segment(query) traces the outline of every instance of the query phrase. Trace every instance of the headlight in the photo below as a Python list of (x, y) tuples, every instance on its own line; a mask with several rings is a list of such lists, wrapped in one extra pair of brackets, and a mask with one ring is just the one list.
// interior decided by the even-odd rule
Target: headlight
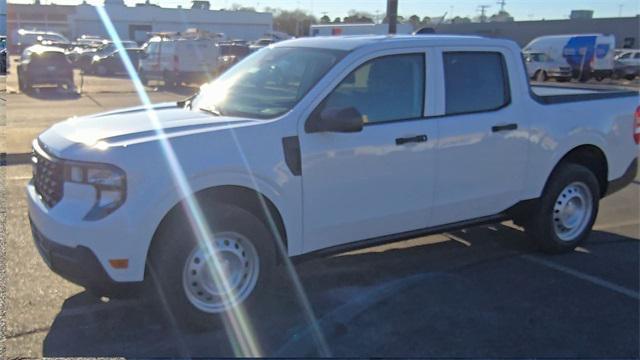
[(68, 182), (89, 185), (93, 186), (96, 191), (96, 197), (94, 205), (84, 218), (86, 220), (98, 220), (105, 217), (117, 209), (124, 203), (126, 196), (126, 176), (123, 170), (111, 165), (103, 164), (72, 162), (65, 162), (65, 181)]
[(100, 60), (100, 56), (96, 55), (94, 55), (92, 59), (95, 63), (96, 62)]

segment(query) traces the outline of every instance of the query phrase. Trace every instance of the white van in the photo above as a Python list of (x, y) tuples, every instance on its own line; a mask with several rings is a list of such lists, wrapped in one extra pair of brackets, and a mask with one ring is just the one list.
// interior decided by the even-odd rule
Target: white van
[(156, 80), (163, 81), (166, 86), (175, 86), (184, 83), (203, 83), (210, 80), (212, 72), (216, 68), (220, 51), (217, 45), (217, 39), (213, 37), (197, 35), (193, 36), (186, 36), (177, 34), (161, 34), (153, 36), (143, 47), (144, 53), (140, 60), (139, 71), (142, 82), (146, 85), (149, 81)]
[(588, 80), (591, 76), (599, 80), (612, 75), (614, 67), (614, 59), (615, 39), (614, 35), (595, 34), (589, 34), (558, 35), (537, 37), (524, 47), (524, 52), (542, 52), (555, 59), (560, 59), (564, 58), (572, 68), (573, 76), (582, 80)]

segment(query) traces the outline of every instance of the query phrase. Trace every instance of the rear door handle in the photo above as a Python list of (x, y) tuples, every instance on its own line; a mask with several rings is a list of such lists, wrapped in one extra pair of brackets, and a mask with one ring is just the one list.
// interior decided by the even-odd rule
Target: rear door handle
[(509, 131), (515, 130), (519, 127), (518, 126), (516, 123), (512, 123), (510, 124), (500, 125), (496, 125), (492, 127), (492, 132)]
[(418, 135), (413, 137), (397, 138), (395, 139), (396, 145), (402, 145), (408, 143), (414, 143), (425, 142), (429, 139), (426, 135), (422, 134), (423, 135)]

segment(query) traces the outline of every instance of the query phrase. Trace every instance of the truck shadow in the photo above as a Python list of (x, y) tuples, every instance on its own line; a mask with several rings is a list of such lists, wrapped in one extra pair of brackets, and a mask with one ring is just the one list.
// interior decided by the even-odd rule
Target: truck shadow
[(77, 91), (62, 89), (55, 87), (36, 87), (22, 93), (28, 96), (36, 99), (50, 101), (57, 101), (72, 100), (80, 98), (81, 96)]
[[(435, 298), (436, 313), (430, 321), (450, 322), (447, 312), (454, 311), (470, 318), (475, 310), (465, 307), (464, 301), (500, 300), (506, 295), (479, 290), (495, 284), (479, 284), (463, 270), (488, 264), (498, 272), (524, 271), (511, 260), (537, 252), (519, 230), (503, 225), (496, 225), (463, 230), (441, 236), (417, 239), (298, 264), (295, 268), (315, 316), (317, 325), (334, 355), (361, 356), (416, 356), (428, 354), (432, 356), (479, 356), (474, 344), (448, 352), (436, 353), (438, 335), (415, 334), (423, 348), (407, 349), (387, 338), (370, 339), (363, 335), (364, 343), (344, 345), (340, 342), (356, 334), (402, 328), (406, 324), (394, 323), (394, 315), (381, 310), (388, 304), (415, 290), (436, 293), (453, 292), (451, 297)], [(220, 326), (215, 330), (200, 333), (181, 331), (172, 325), (172, 317), (182, 316), (169, 310), (154, 312), (149, 304), (139, 300), (116, 300), (104, 302), (84, 292), (75, 295), (65, 301), (43, 343), (43, 357), (109, 357), (114, 356), (137, 357), (227, 357), (244, 355), (238, 349), (238, 338), (228, 327)], [(326, 354), (319, 350), (314, 331), (289, 279), (286, 275), (277, 287), (278, 301), (248, 321), (249, 328), (238, 335), (259, 345), (262, 355), (281, 357), (298, 356), (315, 356)], [(519, 352), (485, 353), (490, 356), (522, 356), (559, 354), (555, 348), (544, 347), (532, 340), (528, 345), (519, 344)], [(617, 242), (638, 243), (637, 239), (597, 231), (592, 234), (588, 247)], [(416, 303), (401, 311), (416, 311), (415, 319), (421, 322), (424, 306), (409, 296), (404, 300)], [(375, 322), (363, 327), (355, 324), (354, 319), (379, 312)], [(507, 332), (521, 326), (517, 323), (491, 324)], [(373, 344), (389, 341), (384, 350), (373, 350)], [(581, 255), (573, 253), (551, 257), (559, 259)], [(440, 329), (445, 333), (460, 330)], [(477, 328), (478, 335), (485, 330)], [(417, 340), (405, 339), (413, 344)], [(509, 262), (510, 270), (504, 267)]]

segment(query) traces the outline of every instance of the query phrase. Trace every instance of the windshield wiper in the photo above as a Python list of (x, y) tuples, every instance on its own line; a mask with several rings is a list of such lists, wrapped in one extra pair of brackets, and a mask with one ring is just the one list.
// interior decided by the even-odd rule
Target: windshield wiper
[(213, 108), (201, 108), (198, 110), (205, 112), (214, 116), (223, 116), (223, 114), (219, 109)]
[(186, 106), (191, 104), (191, 103), (199, 93), (199, 92), (196, 93), (184, 99), (177, 102), (177, 106), (180, 108), (185, 108)]

